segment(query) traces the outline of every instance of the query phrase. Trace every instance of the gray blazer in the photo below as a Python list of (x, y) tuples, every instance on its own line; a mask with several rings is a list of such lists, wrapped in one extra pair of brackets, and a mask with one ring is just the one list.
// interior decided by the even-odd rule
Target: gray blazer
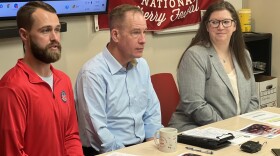
[[(180, 95), (180, 101), (175, 112), (173, 114), (169, 123), (169, 127), (174, 127), (178, 129), (178, 131), (183, 131), (232, 117), (237, 115), (237, 106), (230, 81), (227, 74), (224, 69), (214, 48), (213, 47), (207, 48), (200, 46), (193, 46), (185, 53), (179, 67), (177, 76)], [(254, 76), (251, 69), (251, 78), (247, 81), (237, 63), (236, 59), (233, 56), (233, 63), (236, 71), (237, 79), (237, 85), (239, 93), (240, 107), (241, 114), (249, 112), (258, 109), (258, 102)], [(248, 50), (247, 52), (248, 56), (248, 63), (250, 67), (253, 67)]]

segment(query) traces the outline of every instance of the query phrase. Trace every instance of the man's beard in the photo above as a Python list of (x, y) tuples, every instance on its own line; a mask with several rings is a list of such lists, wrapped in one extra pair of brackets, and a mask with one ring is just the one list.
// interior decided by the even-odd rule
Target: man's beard
[[(53, 63), (59, 60), (61, 56), (61, 47), (60, 43), (55, 41), (49, 44), (44, 48), (40, 48), (32, 39), (30, 40), (31, 52), (35, 58), (47, 64), (52, 63)], [(55, 44), (57, 46), (57, 50), (54, 51), (49, 48), (53, 45)]]

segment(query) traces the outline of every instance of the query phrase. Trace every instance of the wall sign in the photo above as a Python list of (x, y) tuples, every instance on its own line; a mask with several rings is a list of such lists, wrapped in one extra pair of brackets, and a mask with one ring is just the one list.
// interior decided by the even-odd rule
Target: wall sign
[[(210, 4), (217, 0), (110, 0), (109, 3), (109, 9), (108, 7), (109, 12), (115, 7), (121, 4), (131, 4), (137, 6), (143, 10), (144, 16), (147, 21), (148, 30), (153, 31), (163, 30), (167, 28), (172, 28), (182, 26), (184, 27), (188, 25), (193, 25), (199, 23), (201, 19), (200, 16), (200, 10), (206, 10)], [(99, 29), (103, 30), (108, 28), (108, 17), (107, 13), (102, 15), (98, 15), (98, 21)]]

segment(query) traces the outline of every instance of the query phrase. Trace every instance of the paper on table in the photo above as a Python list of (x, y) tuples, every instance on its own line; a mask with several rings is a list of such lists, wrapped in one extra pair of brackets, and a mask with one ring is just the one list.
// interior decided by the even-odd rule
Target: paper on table
[(261, 136), (268, 138), (273, 138), (280, 135), (280, 128), (275, 128), (268, 125), (260, 124), (251, 124), (246, 127), (240, 130), (241, 132), (248, 133), (256, 135)]
[(213, 127), (207, 127), (209, 128), (199, 129), (194, 129), (182, 132), (182, 134), (194, 136), (197, 136), (209, 138), (216, 138), (216, 136), (222, 136), (220, 135), (231, 133), (234, 137), (234, 139), (228, 140), (234, 145), (236, 145), (241, 144), (256, 137), (258, 137), (257, 136), (249, 134), (245, 134), (240, 132), (227, 130), (223, 129), (221, 129)]
[(241, 117), (256, 121), (265, 123), (277, 126), (280, 126), (280, 114), (279, 114), (265, 111), (259, 110), (261, 111), (256, 111), (248, 113), (247, 113), (239, 116)]
[(106, 156), (138, 156), (136, 155), (128, 154), (116, 152), (112, 152), (114, 153), (107, 154)]
[(225, 135), (224, 134), (224, 133), (217, 131), (212, 131), (211, 128), (207, 128), (203, 129), (193, 129), (186, 131), (182, 132), (183, 135), (187, 135), (197, 137), (211, 139), (216, 140), (220, 140), (216, 137), (221, 136)]

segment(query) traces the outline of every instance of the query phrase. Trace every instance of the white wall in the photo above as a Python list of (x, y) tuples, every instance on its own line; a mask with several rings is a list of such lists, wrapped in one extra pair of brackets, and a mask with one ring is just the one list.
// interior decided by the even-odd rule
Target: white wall
[[(84, 62), (95, 55), (101, 51), (109, 40), (109, 32), (105, 31), (93, 32), (92, 18), (89, 16), (83, 16), (79, 17), (73, 17), (61, 18), (61, 21), (67, 22), (68, 28), (67, 32), (62, 33), (62, 57), (54, 66), (62, 70), (68, 74), (73, 82), (75, 81), (78, 71)], [(147, 33), (147, 42), (145, 47), (144, 56), (147, 60), (149, 64), (151, 69), (151, 73), (166, 72), (172, 72), (175, 76), (176, 66), (181, 55), (184, 50), (195, 33), (194, 32), (190, 33), (185, 33), (165, 35), (154, 35), (151, 33)], [(23, 57), (22, 44), (19, 38), (11, 38), (9, 39), (0, 39), (0, 77), (9, 69), (14, 66), (18, 58)]]
[[(90, 16), (81, 16), (79, 17), (66, 17), (59, 19), (62, 21), (67, 22), (68, 28), (67, 32), (62, 33), (62, 56), (61, 60), (54, 64), (55, 67), (62, 70), (69, 75), (71, 79), (73, 84), (74, 84), (77, 74), (83, 63), (90, 58), (94, 56), (101, 51), (109, 40), (109, 32), (105, 31), (93, 32), (93, 18)], [(171, 72), (176, 78), (176, 67), (178, 63), (180, 57), (192, 38), (195, 34), (195, 32), (186, 32), (184, 33), (180, 33), (160, 35), (155, 35), (152, 33), (148, 33), (146, 37), (147, 41), (144, 53), (144, 58), (146, 58), (150, 66), (151, 72), (152, 74), (162, 72)], [(22, 44), (19, 38), (12, 38), (8, 39), (0, 39), (0, 77), (2, 77), (5, 72), (14, 66), (18, 58), (23, 57)], [(234, 6), (238, 9), (242, 7), (241, 1), (230, 0)], [(1, 26), (6, 23), (1, 22), (0, 25)]]
[[(73, 17), (61, 18), (61, 21), (67, 22), (68, 28), (67, 32), (62, 33), (62, 56), (61, 60), (54, 64), (55, 67), (60, 69), (67, 73), (70, 77), (73, 84), (74, 84), (78, 71), (84, 62), (95, 55), (101, 51), (109, 40), (109, 32), (105, 31), (93, 32), (92, 18), (89, 16), (82, 16), (80, 17)], [(184, 50), (195, 33), (194, 32), (190, 33), (185, 33), (165, 35), (154, 35), (151, 33), (147, 33), (147, 42), (145, 47), (144, 56), (147, 60), (149, 64), (151, 69), (151, 73), (166, 72), (170, 72), (175, 75), (176, 66), (181, 55)], [(9, 69), (14, 66), (18, 58), (23, 57), (22, 44), (19, 38), (11, 38), (9, 39), (0, 39), (0, 77)]]

